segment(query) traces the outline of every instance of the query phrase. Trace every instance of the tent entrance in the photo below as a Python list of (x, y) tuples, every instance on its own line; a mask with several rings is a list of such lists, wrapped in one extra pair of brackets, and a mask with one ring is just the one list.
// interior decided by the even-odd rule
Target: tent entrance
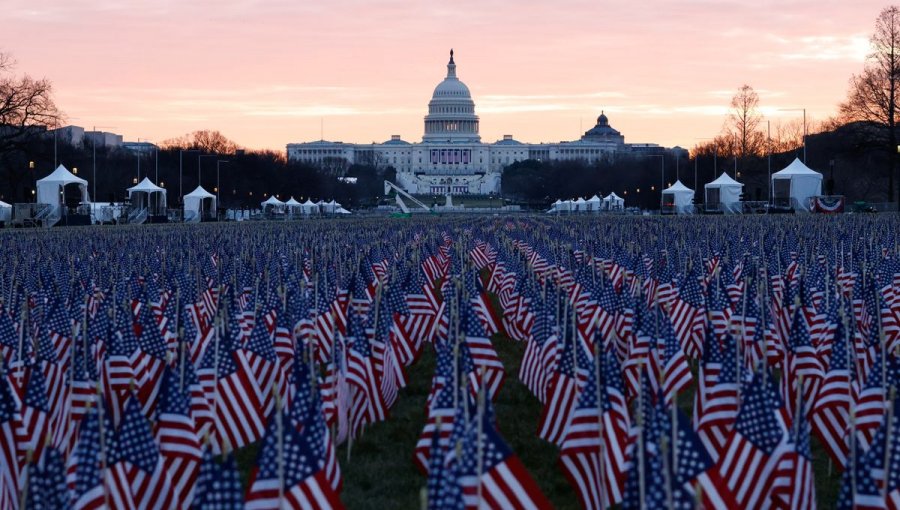
[(774, 205), (780, 207), (791, 207), (791, 179), (773, 179), (773, 197)]
[(721, 206), (720, 189), (718, 188), (707, 188), (706, 193), (706, 211), (720, 210)]
[(662, 196), (663, 203), (661, 212), (664, 214), (674, 213), (676, 209), (675, 204), (676, 199), (674, 193), (663, 193)]

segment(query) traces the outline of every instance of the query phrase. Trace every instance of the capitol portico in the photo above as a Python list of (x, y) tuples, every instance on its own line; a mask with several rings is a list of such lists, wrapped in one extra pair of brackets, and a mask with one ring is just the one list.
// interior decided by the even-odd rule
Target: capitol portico
[(668, 150), (655, 144), (625, 144), (623, 135), (611, 127), (607, 116), (601, 113), (595, 126), (588, 130), (579, 140), (549, 144), (524, 144), (507, 135), (493, 143), (482, 143), (479, 131), (479, 120), (469, 88), (458, 78), (452, 49), (445, 78), (434, 89), (424, 121), (424, 133), (421, 143), (409, 143), (396, 134), (382, 144), (357, 144), (323, 141), (287, 144), (288, 160), (320, 165), (363, 163), (391, 166), (397, 171), (397, 184), (412, 194), (490, 194), (500, 192), (500, 178), (504, 169), (514, 162), (529, 159), (548, 161), (571, 159), (580, 159), (590, 163), (600, 160), (611, 160), (621, 154), (663, 153)]

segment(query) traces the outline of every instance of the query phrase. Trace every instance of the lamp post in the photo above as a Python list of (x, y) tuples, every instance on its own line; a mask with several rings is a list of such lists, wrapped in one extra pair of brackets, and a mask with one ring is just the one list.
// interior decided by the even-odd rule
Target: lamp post
[[(35, 162), (33, 161), (29, 161), (28, 166), (30, 172), (34, 177), (34, 183), (35, 181), (34, 187), (32, 190), (32, 194), (36, 203), (36, 196), (37, 176), (35, 170)], [(900, 150), (900, 147), (898, 147), (898, 150)]]
[(94, 125), (92, 128), (92, 140), (93, 178), (92, 176), (93, 184), (93, 189), (92, 194), (94, 198), (92, 199), (97, 201), (96, 187), (97, 183), (96, 166), (96, 151), (97, 139), (100, 135), (97, 131), (96, 132), (97, 128), (106, 129), (114, 129), (117, 127), (111, 126), (98, 126)]
[(186, 152), (200, 152), (196, 149), (180, 149), (179, 152), (179, 194), (181, 203), (183, 203), (183, 154)]
[(228, 160), (217, 160), (217, 164), (216, 166), (217, 170), (216, 191), (217, 206), (220, 206), (220, 188), (221, 190), (220, 181), (220, 165), (223, 163), (227, 163), (231, 162)]
[(660, 197), (660, 213), (662, 213), (663, 207), (663, 191), (665, 188), (664, 172), (665, 172), (664, 166), (664, 162), (665, 156), (658, 154), (650, 154), (649, 157), (661, 157), (661, 174)]
[(198, 154), (198, 186), (202, 186), (201, 170), (202, 164), (201, 166), (201, 161), (203, 157), (218, 157), (218, 155), (216, 154), (210, 154), (206, 155), (202, 154)]
[(767, 120), (767, 186), (768, 193), (767, 200), (771, 206), (772, 200), (772, 189), (771, 168), (771, 164), (772, 150), (771, 141), (770, 122), (771, 121)]
[(803, 149), (803, 163), (806, 164), (807, 160), (806, 142), (807, 134), (806, 108), (786, 108), (782, 109), (779, 109), (779, 111), (803, 111), (803, 137), (802, 141)]

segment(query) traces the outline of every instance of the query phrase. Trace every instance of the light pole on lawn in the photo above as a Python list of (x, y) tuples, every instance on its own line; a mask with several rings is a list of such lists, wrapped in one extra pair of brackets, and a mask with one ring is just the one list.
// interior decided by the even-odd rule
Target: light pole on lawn
[(103, 134), (97, 132), (97, 128), (106, 129), (116, 129), (116, 126), (98, 126), (94, 125), (92, 128), (92, 132), (91, 136), (92, 142), (93, 178), (93, 188), (92, 192), (93, 200), (97, 201), (96, 187), (97, 185), (97, 176), (96, 172), (97, 168), (96, 163), (96, 153), (97, 139)]
[(803, 163), (806, 164), (807, 162), (807, 153), (806, 146), (807, 132), (807, 128), (806, 107), (802, 108), (787, 108), (779, 109), (779, 111), (795, 111), (793, 112), (802, 111), (803, 113), (803, 136), (802, 140), (803, 150)]
[(213, 158), (220, 156), (217, 154), (199, 154), (198, 157), (198, 186), (202, 186), (201, 167), (202, 167), (201, 162), (202, 158), (205, 157), (209, 158), (210, 157), (215, 157)]
[(217, 160), (217, 165), (216, 167), (217, 171), (216, 176), (217, 174), (216, 195), (217, 203), (217, 207), (221, 207), (220, 198), (220, 167), (222, 163), (227, 163), (231, 162), (228, 160)]
[(660, 214), (662, 214), (663, 206), (663, 191), (665, 188), (665, 184), (664, 175), (665, 171), (664, 164), (665, 156), (661, 154), (651, 154), (647, 157), (661, 157), (661, 170), (660, 193)]
[(180, 203), (184, 204), (183, 203), (183, 153), (198, 152), (200, 151), (197, 149), (179, 149), (179, 191)]

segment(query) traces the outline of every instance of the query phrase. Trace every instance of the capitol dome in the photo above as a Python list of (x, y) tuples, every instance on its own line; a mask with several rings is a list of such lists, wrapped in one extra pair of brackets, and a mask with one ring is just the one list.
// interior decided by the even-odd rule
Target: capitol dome
[(445, 79), (436, 86), (428, 106), (428, 114), (425, 118), (425, 132), (423, 138), (423, 142), (480, 142), (479, 127), (479, 121), (475, 111), (475, 106), (468, 87), (458, 79), (452, 49)]
[(624, 143), (624, 138), (619, 131), (611, 127), (607, 116), (601, 110), (601, 114), (597, 119), (596, 125), (584, 133), (581, 139), (585, 141)]

